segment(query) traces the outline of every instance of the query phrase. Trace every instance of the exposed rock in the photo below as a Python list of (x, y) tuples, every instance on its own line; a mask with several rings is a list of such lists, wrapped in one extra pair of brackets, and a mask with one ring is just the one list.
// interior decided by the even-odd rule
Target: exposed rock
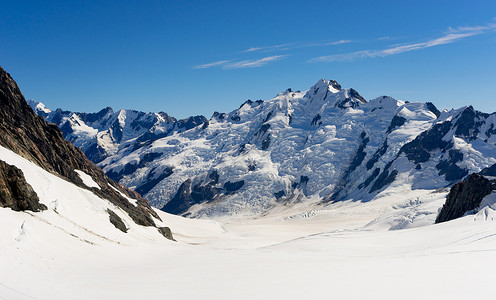
[(496, 176), (496, 164), (493, 164), (492, 166), (485, 168), (479, 172), (480, 175), (489, 176)]
[(320, 114), (317, 114), (312, 120), (311, 125), (314, 126), (320, 125), (323, 123), (318, 121), (322, 120), (321, 119), (321, 118)]
[(229, 181), (224, 184), (224, 187), (227, 192), (232, 193), (242, 188), (244, 184), (244, 180), (240, 180), (242, 181), (232, 182)]
[(170, 240), (175, 241), (175, 238), (174, 240), (173, 235), (171, 229), (168, 227), (159, 227), (158, 229), (159, 233), (160, 233), (166, 238)]
[(442, 114), (441, 113), (432, 102), (426, 102), (426, 106), (429, 111), (433, 112), (436, 116), (437, 117), (438, 117)]
[(387, 185), (391, 184), (394, 180), (399, 171), (395, 170), (394, 170), (389, 173), (389, 172), (386, 167), (386, 170), (381, 173), (377, 179), (369, 192), (370, 193), (372, 193), (381, 189)]
[(395, 115), (392, 120), (390, 125), (388, 128), (386, 133), (388, 134), (390, 133), (397, 128), (403, 126), (407, 120), (403, 117)]
[(127, 233), (128, 228), (127, 228), (122, 220), (116, 213), (109, 209), (107, 209), (107, 213), (109, 214), (109, 219), (112, 224), (118, 229), (125, 233)]
[(376, 168), (368, 178), (362, 183), (358, 186), (358, 189), (362, 189), (368, 187), (380, 173), (380, 168)]
[(379, 160), (381, 156), (385, 154), (388, 148), (387, 139), (386, 139), (381, 147), (376, 151), (372, 157), (366, 164), (367, 171), (368, 170), (370, 170), (378, 160)]
[(32, 189), (31, 185), (26, 182), (23, 172), (15, 166), (8, 164), (1, 160), (0, 161), (0, 207), (8, 207), (16, 211), (30, 210), (36, 212), (48, 209), (45, 205), (40, 203), (36, 192)]
[[(87, 159), (83, 152), (64, 139), (60, 130), (55, 124), (47, 123), (43, 118), (36, 115), (27, 103), (17, 85), (8, 73), (0, 67), (0, 114), (0, 145), (28, 159), (47, 171), (58, 175), (84, 189), (89, 189), (99, 197), (106, 199), (124, 210), (137, 224), (145, 226), (156, 226), (153, 218), (160, 219), (158, 215), (151, 208), (146, 200), (137, 193), (121, 186), (108, 178), (96, 165)], [(74, 170), (81, 170), (90, 176), (101, 188), (88, 188)], [(124, 197), (120, 193), (137, 200), (137, 205), (132, 204)]]
[(180, 214), (188, 210), (194, 203), (191, 198), (191, 185), (192, 183), (190, 179), (189, 179), (184, 182), (181, 185), (173, 198), (163, 206), (161, 210), (173, 214)]
[(340, 91), (342, 87), (341, 86), (337, 81), (333, 80), (329, 80), (328, 84), (334, 88), (335, 89), (339, 91)]
[(200, 125), (201, 125), (208, 121), (204, 116), (200, 115), (198, 116), (193, 116), (183, 120), (179, 120), (177, 123), (178, 128), (183, 128), (186, 130), (188, 130)]
[(471, 211), (478, 208), (483, 198), (490, 194), (494, 188), (492, 183), (483, 176), (473, 173), (463, 182), (459, 182), (452, 187), (447, 197), (447, 199), (435, 221), (436, 223), (440, 223), (458, 218)]
[(285, 196), (286, 196), (286, 192), (284, 190), (280, 190), (282, 191), (279, 191), (275, 193), (274, 194), (275, 198), (278, 200)]
[(262, 150), (267, 150), (270, 146), (270, 144), (271, 140), (270, 135), (267, 135), (262, 142), (261, 147)]
[(448, 151), (449, 155), (448, 159), (444, 159), (439, 162), (436, 167), (439, 171), (439, 176), (444, 175), (447, 181), (453, 181), (461, 179), (468, 174), (468, 170), (460, 168), (456, 163), (463, 160), (463, 154), (458, 150), (452, 149)]
[(166, 178), (173, 174), (173, 173), (172, 169), (167, 167), (163, 170), (160, 173), (156, 174), (156, 169), (151, 170), (148, 174), (147, 176), (147, 180), (141, 185), (134, 190), (140, 194), (146, 194), (161, 181)]
[(351, 88), (350, 88), (349, 92), (351, 97), (355, 99), (357, 99), (362, 103), (367, 103), (367, 101), (355, 90)]
[(400, 150), (400, 154), (405, 153), (408, 159), (416, 164), (427, 161), (432, 156), (428, 153), (435, 149), (446, 149), (451, 144), (443, 140), (443, 138), (448, 132), (452, 126), (451, 122), (447, 121), (439, 124), (435, 124), (432, 128), (428, 130), (423, 132), (412, 141), (402, 146)]

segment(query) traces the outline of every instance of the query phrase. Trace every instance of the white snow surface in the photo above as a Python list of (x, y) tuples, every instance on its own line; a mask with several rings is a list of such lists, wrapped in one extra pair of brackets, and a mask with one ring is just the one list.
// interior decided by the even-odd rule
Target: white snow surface
[(92, 179), (90, 175), (87, 174), (83, 171), (79, 170), (75, 170), (75, 172), (79, 175), (83, 182), (86, 186), (91, 187), (99, 188), (99, 185)]
[[(154, 220), (160, 226), (170, 226), (177, 242), (170, 241), (162, 237), (155, 228), (137, 226), (123, 211), (95, 195), (45, 171), (10, 151), (0, 147), (0, 159), (21, 169), (30, 184), (48, 209), (39, 213), (14, 211), (0, 207), (0, 299), (298, 299), (302, 298), (363, 299), (475, 299), (492, 297), (496, 253), (495, 198), (493, 193), (484, 200), (478, 213), (445, 223), (432, 225), (438, 210), (444, 202), (448, 190), (413, 190), (407, 185), (394, 185), (379, 194), (373, 202), (341, 201), (327, 207), (313, 206), (307, 202), (273, 208), (269, 215), (243, 218), (224, 216), (215, 220), (182, 218), (157, 211), (163, 221)], [(128, 233), (119, 232), (108, 220), (107, 207), (117, 213), (129, 229)]]

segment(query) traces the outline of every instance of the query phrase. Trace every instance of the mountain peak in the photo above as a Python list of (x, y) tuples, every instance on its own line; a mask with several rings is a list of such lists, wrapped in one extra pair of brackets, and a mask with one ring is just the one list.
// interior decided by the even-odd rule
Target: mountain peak
[(333, 80), (320, 79), (310, 90), (318, 91), (319, 90), (328, 90), (333, 93), (336, 93), (340, 91), (341, 90), (341, 86), (337, 81)]

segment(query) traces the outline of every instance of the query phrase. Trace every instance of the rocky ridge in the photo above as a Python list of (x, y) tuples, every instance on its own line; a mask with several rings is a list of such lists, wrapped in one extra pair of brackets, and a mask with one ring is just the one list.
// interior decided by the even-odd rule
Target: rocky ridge
[[(71, 143), (65, 140), (56, 124), (48, 123), (42, 118), (36, 115), (27, 103), (17, 85), (8, 73), (0, 67), (0, 122), (0, 145), (31, 161), (45, 170), (62, 178), (82, 188), (90, 191), (101, 198), (106, 199), (127, 213), (136, 224), (144, 226), (156, 226), (154, 219), (160, 220), (159, 216), (139, 194), (126, 188), (110, 179), (94, 163), (87, 159), (83, 152)], [(2, 175), (13, 176), (16, 180), (18, 188), (4, 176), (0, 186), (10, 186), (7, 191), (2, 194), (14, 195), (6, 201), (2, 200), (2, 206), (7, 206), (16, 209), (29, 209), (35, 211), (46, 208), (35, 204), (36, 195), (23, 180), (22, 174), (14, 167), (1, 163)], [(87, 186), (77, 171), (81, 171), (93, 180), (98, 187), (92, 186)], [(29, 196), (31, 204), (25, 205), (25, 194)], [(12, 197), (17, 204), (10, 204)], [(24, 194), (19, 194), (15, 189), (21, 190)], [(130, 203), (129, 199), (133, 199), (134, 203)]]

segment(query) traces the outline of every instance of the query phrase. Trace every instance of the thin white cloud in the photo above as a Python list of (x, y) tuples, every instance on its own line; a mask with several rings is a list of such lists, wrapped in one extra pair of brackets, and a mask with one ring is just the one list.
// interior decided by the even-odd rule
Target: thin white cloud
[(210, 63), (195, 66), (192, 68), (198, 69), (202, 69), (214, 67), (221, 66), (226, 64), (232, 61), (228, 60), (221, 60), (223, 61), (218, 61)]
[[(340, 40), (338, 41), (326, 43), (323, 43), (321, 44), (322, 46), (337, 45), (345, 44), (350, 43), (353, 41), (351, 40)], [(317, 44), (316, 44), (315, 46), (321, 46)]]
[(314, 47), (323, 46), (331, 46), (344, 44), (353, 42), (351, 41), (353, 40), (346, 40), (342, 39), (342, 40), (331, 42), (326, 42), (304, 43), (290, 43), (270, 46), (260, 47), (252, 47), (248, 49), (241, 51), (241, 53), (260, 51), (260, 52), (279, 51), (295, 49), (300, 48)]
[(262, 51), (267, 52), (265, 51), (281, 50), (280, 48), (288, 47), (289, 46), (294, 45), (289, 43), (287, 44), (283, 44), (270, 46), (260, 47), (252, 47), (248, 49), (241, 51), (243, 53), (249, 52)]
[(496, 30), (496, 24), (492, 23), (484, 26), (464, 27), (450, 28), (448, 33), (441, 37), (425, 42), (400, 45), (396, 45), (386, 49), (380, 50), (364, 50), (347, 53), (316, 57), (308, 61), (311, 62), (324, 62), (347, 61), (353, 61), (357, 59), (365, 58), (384, 57), (397, 54), (414, 51), (431, 47), (453, 43), (462, 39), (472, 36), (478, 35), (488, 31)]
[(237, 62), (230, 63), (223, 65), (222, 69), (231, 69), (248, 68), (259, 67), (267, 64), (273, 61), (279, 60), (284, 58), (288, 56), (286, 55), (277, 55), (275, 56), (270, 56), (255, 60), (245, 60)]
[(486, 31), (496, 30), (496, 23), (488, 23), (490, 24), (479, 26), (463, 26), (454, 28), (450, 27), (448, 30), (449, 33), (471, 32), (475, 32), (482, 33)]

